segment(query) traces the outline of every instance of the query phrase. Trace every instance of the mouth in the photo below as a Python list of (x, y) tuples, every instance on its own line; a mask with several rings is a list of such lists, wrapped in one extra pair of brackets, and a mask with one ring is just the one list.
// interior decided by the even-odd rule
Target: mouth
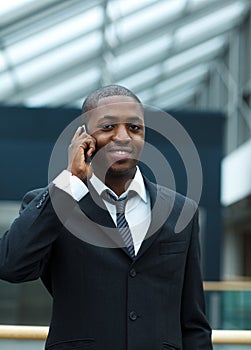
[(109, 154), (113, 159), (119, 161), (117, 160), (122, 160), (126, 159), (131, 158), (132, 150), (130, 149), (110, 149), (108, 152)]

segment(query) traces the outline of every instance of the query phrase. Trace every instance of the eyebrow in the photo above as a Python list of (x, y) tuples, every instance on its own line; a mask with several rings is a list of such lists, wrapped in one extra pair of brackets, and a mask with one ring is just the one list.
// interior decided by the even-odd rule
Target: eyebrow
[[(137, 116), (133, 116), (135, 117), (130, 117), (125, 120), (128, 122), (132, 122), (141, 121), (141, 122), (143, 121), (142, 118), (141, 118)], [(113, 120), (115, 121), (119, 121), (119, 118), (115, 116), (106, 115), (102, 117), (105, 119)]]

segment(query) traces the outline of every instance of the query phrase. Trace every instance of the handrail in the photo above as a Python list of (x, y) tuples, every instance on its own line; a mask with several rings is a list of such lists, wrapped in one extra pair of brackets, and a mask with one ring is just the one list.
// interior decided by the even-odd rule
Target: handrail
[(29, 340), (45, 340), (48, 334), (49, 328), (50, 327), (44, 326), (29, 326), (9, 325), (0, 325), (0, 339), (8, 339)]
[(204, 290), (207, 291), (251, 291), (251, 281), (206, 281), (202, 284), (204, 285)]
[(212, 333), (212, 340), (214, 345), (251, 345), (251, 330), (213, 330)]
[[(24, 326), (4, 325), (0, 325), (0, 339), (31, 340), (45, 340), (48, 334), (49, 327), (45, 326)], [(212, 340), (214, 345), (251, 345), (251, 330), (212, 330)]]

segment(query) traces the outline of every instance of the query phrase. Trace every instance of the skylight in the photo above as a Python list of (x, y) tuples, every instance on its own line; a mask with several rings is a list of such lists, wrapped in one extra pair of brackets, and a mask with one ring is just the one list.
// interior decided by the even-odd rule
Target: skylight
[(6, 16), (10, 13), (14, 11), (16, 11), (23, 7), (25, 5), (29, 5), (27, 4), (32, 3), (32, 0), (13, 0), (9, 1), (1, 1), (0, 12), (0, 18)]
[(103, 18), (103, 11), (101, 7), (96, 7), (92, 9), (77, 16), (75, 16), (52, 27), (28, 38), (8, 47), (8, 54), (12, 62), (13, 63), (17, 64), (27, 59), (47, 51), (48, 50), (57, 48), (58, 45), (66, 44), (77, 37), (83, 36), (87, 32), (93, 30), (102, 24)]
[(100, 73), (98, 69), (93, 68), (88, 71), (84, 72), (83, 74), (79, 74), (71, 79), (66, 80), (68, 81), (63, 82), (29, 98), (25, 100), (26, 105), (30, 106), (34, 106), (53, 105), (60, 105), (59, 100), (63, 104), (65, 104), (64, 101), (67, 101), (68, 96), (87, 88), (89, 83), (92, 82), (92, 83), (100, 79)]
[(145, 6), (155, 2), (157, 0), (145, 0), (133, 1), (117, 0), (113, 0), (108, 2), (108, 15), (114, 20), (119, 19), (117, 18), (123, 17), (132, 13), (136, 10), (145, 7)]
[(165, 35), (144, 45), (142, 45), (136, 49), (132, 50), (125, 54), (120, 56), (116, 57), (112, 63), (111, 61), (111, 68), (113, 72), (122, 71), (129, 66), (133, 65), (142, 61), (142, 59), (146, 60), (148, 57), (152, 56), (154, 51), (154, 55), (158, 56), (158, 52), (162, 52), (163, 50), (167, 51), (172, 42), (172, 38), (167, 35)]
[(184, 26), (177, 30), (175, 37), (177, 41), (184, 41), (191, 40), (193, 37), (200, 36), (204, 33), (206, 33), (211, 30), (218, 26), (222, 26), (227, 23), (229, 23), (239, 17), (243, 12), (245, 8), (245, 4), (241, 2), (238, 2), (226, 7), (221, 10), (212, 12), (211, 14), (200, 19), (194, 22), (188, 24)]
[(224, 36), (221, 36), (207, 41), (204, 43), (200, 45), (198, 45), (191, 49), (184, 51), (181, 53), (172, 57), (165, 62), (164, 65), (165, 70), (170, 71), (171, 71), (189, 63), (197, 60), (206, 56), (215, 54), (216, 52), (222, 48), (225, 42), (225, 40)]
[(22, 84), (28, 84), (34, 80), (44, 79), (47, 75), (49, 79), (50, 74), (55, 74), (61, 70), (67, 67), (67, 65), (71, 66), (74, 61), (79, 62), (83, 61), (101, 47), (102, 43), (102, 36), (100, 32), (94, 32), (84, 38), (85, 39), (81, 38), (47, 54), (39, 57), (17, 68), (16, 73)]
[(175, 20), (173, 19), (180, 14), (185, 4), (185, 0), (179, 0), (181, 1), (174, 0), (170, 0), (161, 2), (157, 1), (154, 5), (142, 10), (140, 14), (132, 15), (122, 19), (117, 23), (119, 36), (120, 36), (122, 40), (127, 37), (131, 36), (139, 31), (147, 25), (153, 26), (153, 25), (169, 19)]

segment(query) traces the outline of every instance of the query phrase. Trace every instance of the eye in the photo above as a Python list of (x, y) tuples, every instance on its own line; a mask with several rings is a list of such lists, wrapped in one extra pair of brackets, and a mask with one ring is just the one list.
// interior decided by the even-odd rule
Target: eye
[(104, 124), (100, 127), (104, 130), (109, 131), (114, 129), (115, 125), (111, 124)]
[(130, 130), (133, 131), (138, 131), (142, 129), (142, 126), (140, 125), (134, 124), (130, 124), (129, 127)]

